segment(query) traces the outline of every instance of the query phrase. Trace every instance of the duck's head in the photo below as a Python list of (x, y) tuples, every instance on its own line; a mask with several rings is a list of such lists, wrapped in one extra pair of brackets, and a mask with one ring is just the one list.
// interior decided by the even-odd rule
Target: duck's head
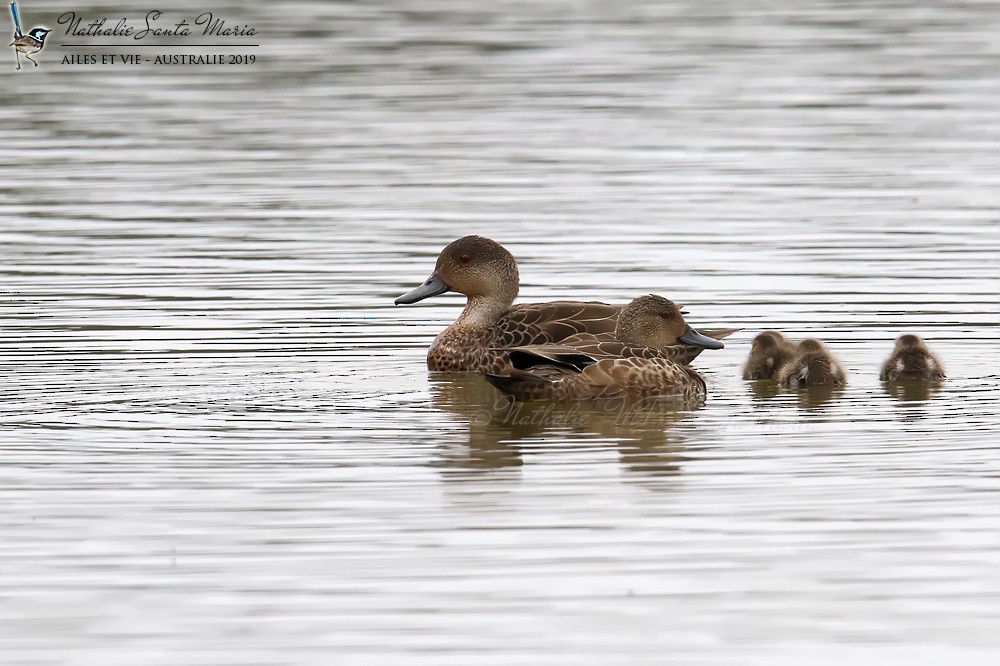
[(784, 335), (777, 331), (765, 331), (757, 335), (752, 342), (751, 352), (768, 352), (771, 350), (787, 344), (788, 342)]
[(804, 353), (826, 353), (826, 349), (821, 342), (815, 339), (808, 338), (801, 341), (798, 346), (798, 351)]
[(897, 339), (895, 345), (896, 350), (899, 351), (917, 349), (924, 349), (925, 347), (923, 340), (918, 336), (911, 334), (904, 334)]
[(681, 309), (671, 301), (660, 296), (650, 294), (634, 299), (620, 313), (614, 336), (619, 340), (628, 344), (647, 347), (662, 347), (679, 344), (685, 344), (710, 349), (720, 349), (725, 346), (719, 341), (708, 337), (694, 330), (685, 322)]
[(472, 235), (457, 239), (444, 248), (438, 257), (435, 269), (422, 285), (396, 299), (395, 304), (411, 304), (448, 291), (461, 293), (471, 298), (485, 298), (498, 300), (509, 306), (517, 296), (519, 284), (519, 274), (515, 258), (501, 244), (484, 237)]

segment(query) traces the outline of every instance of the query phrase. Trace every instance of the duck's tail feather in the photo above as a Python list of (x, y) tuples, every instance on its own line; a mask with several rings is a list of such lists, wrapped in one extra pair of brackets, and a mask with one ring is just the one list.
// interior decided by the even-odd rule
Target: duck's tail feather
[(513, 369), (510, 375), (483, 374), (486, 380), (501, 392), (518, 400), (528, 401), (533, 400), (542, 400), (548, 398), (552, 387), (552, 382), (544, 378), (538, 377), (528, 372)]

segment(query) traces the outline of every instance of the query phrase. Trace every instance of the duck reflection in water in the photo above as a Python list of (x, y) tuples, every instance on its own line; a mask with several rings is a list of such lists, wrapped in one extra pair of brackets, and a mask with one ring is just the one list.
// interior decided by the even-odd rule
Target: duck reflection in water
[(803, 386), (796, 390), (785, 388), (776, 380), (757, 380), (749, 383), (749, 387), (752, 397), (752, 403), (758, 409), (781, 408), (782, 402), (775, 403), (771, 400), (780, 395), (794, 394), (797, 407), (806, 410), (816, 410), (843, 396), (845, 392), (843, 386), (818, 385), (814, 386)]
[(749, 387), (755, 401), (766, 401), (777, 396), (782, 390), (780, 384), (773, 378), (768, 380), (756, 380), (750, 383)]
[(795, 393), (797, 406), (801, 409), (809, 411), (818, 410), (830, 403), (840, 398), (844, 395), (845, 390), (843, 386), (823, 385), (801, 386)]
[(914, 381), (883, 381), (883, 387), (885, 392), (900, 402), (921, 402), (928, 401), (938, 394), (943, 386), (943, 382), (931, 380), (925, 381)]
[[(433, 406), (457, 416), (468, 425), (468, 443), (462, 450), (447, 448), (438, 464), (446, 469), (445, 478), (468, 479), (471, 472), (519, 469), (524, 464), (523, 455), (530, 444), (531, 453), (545, 453), (545, 443), (554, 440), (557, 450), (565, 452), (567, 435), (592, 441), (596, 442), (612, 441), (626, 470), (645, 475), (674, 475), (681, 471), (683, 444), (674, 426), (702, 403), (679, 405), (675, 402), (649, 398), (619, 399), (565, 403), (535, 403), (513, 402), (498, 394), (482, 377), (465, 373), (432, 373), (429, 378)], [(588, 443), (580, 443), (581, 448), (592, 448)]]

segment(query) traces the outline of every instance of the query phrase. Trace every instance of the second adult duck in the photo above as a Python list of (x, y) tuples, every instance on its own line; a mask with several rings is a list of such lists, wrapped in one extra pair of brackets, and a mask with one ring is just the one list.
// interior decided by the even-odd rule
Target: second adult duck
[[(435, 269), (423, 284), (395, 300), (395, 304), (410, 304), (450, 291), (464, 294), (468, 299), (465, 308), (456, 320), (436, 337), (428, 350), (427, 364), (430, 371), (501, 372), (494, 349), (559, 342), (578, 334), (612, 335), (623, 306), (596, 302), (562, 301), (513, 305), (519, 289), (519, 272), (515, 258), (501, 244), (484, 237), (471, 235), (457, 239), (444, 248), (437, 259)], [(704, 330), (704, 335), (717, 340), (725, 337), (738, 329)], [(704, 339), (693, 330), (691, 342), (679, 337), (678, 343), (687, 344)]]

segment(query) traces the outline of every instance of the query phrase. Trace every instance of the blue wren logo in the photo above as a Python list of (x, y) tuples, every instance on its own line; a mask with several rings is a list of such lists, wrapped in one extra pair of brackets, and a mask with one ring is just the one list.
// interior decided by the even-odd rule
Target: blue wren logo
[(46, 35), (52, 31), (41, 27), (34, 28), (27, 34), (22, 33), (19, 14), (16, 2), (11, 2), (10, 7), (14, 25), (14, 39), (9, 46), (14, 48), (17, 65), (16, 69), (21, 70), (20, 55), (22, 54), (37, 67), (39, 63), (30, 56), (42, 50)]

